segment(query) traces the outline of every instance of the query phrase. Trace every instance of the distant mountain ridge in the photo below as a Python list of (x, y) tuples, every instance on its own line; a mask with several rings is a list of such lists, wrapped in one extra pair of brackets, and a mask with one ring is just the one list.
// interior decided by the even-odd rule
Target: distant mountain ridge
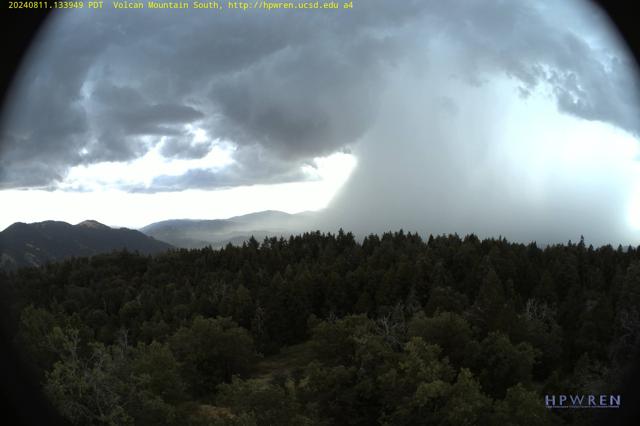
[(87, 256), (123, 249), (139, 252), (143, 254), (154, 254), (173, 248), (170, 244), (155, 239), (146, 235), (139, 231), (125, 228), (114, 229), (94, 220), (87, 220), (75, 225), (60, 221), (47, 221), (28, 224), (17, 222), (0, 232), (0, 268), (9, 269), (25, 266), (39, 266), (48, 262), (57, 261), (70, 257)]
[(94, 220), (86, 220), (75, 225), (60, 221), (47, 221), (32, 223), (17, 222), (0, 232), (0, 269), (13, 269), (24, 266), (38, 266), (72, 257), (88, 256), (126, 248), (144, 254), (155, 254), (175, 247), (192, 248), (199, 248), (207, 246), (220, 247), (229, 243), (238, 245), (252, 236), (259, 240), (272, 236), (282, 236), (287, 237), (292, 234), (307, 231), (312, 227), (318, 213), (312, 212), (305, 212), (293, 214), (272, 210), (268, 210), (222, 219), (205, 220), (175, 219), (153, 223), (138, 230), (123, 228), (112, 228)]
[(210, 245), (214, 247), (224, 246), (228, 243), (239, 244), (253, 236), (259, 240), (263, 239), (268, 236), (287, 236), (297, 232), (308, 231), (311, 223), (316, 216), (316, 212), (305, 212), (293, 214), (272, 210), (268, 210), (224, 219), (201, 220), (187, 219), (175, 219), (152, 223), (139, 230), (145, 234), (178, 247), (189, 248), (200, 248)]

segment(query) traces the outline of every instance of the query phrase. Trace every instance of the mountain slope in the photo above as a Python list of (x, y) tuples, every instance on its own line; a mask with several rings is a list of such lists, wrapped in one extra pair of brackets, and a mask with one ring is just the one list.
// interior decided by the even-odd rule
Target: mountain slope
[(10, 226), (0, 233), (0, 267), (9, 269), (24, 266), (39, 266), (48, 262), (76, 256), (88, 256), (125, 248), (132, 251), (137, 251), (143, 254), (152, 254), (171, 249), (171, 245), (148, 236), (138, 231), (124, 228), (114, 229), (95, 221), (88, 220), (75, 225), (57, 221), (47, 221), (29, 224), (18, 222)]
[(239, 244), (253, 236), (259, 240), (267, 236), (287, 236), (293, 233), (307, 231), (315, 216), (315, 212), (304, 212), (296, 214), (290, 214), (283, 212), (270, 210), (232, 217), (227, 219), (203, 220), (193, 220), (187, 219), (162, 221), (150, 224), (140, 229), (145, 234), (179, 247), (194, 248), (199, 248), (209, 245), (216, 247), (222, 246), (228, 243)]

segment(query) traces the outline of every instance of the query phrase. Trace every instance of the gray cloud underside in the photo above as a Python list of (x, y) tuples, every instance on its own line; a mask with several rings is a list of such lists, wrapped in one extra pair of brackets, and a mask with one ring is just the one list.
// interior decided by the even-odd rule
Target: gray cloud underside
[[(180, 158), (200, 158), (211, 144), (193, 144), (185, 126), (191, 123), (206, 130), (209, 138), (227, 140), (239, 146), (261, 145), (279, 165), (275, 166), (246, 159), (241, 168), (271, 183), (278, 176), (294, 176), (303, 161), (356, 144), (380, 118), (378, 112), (398, 65), (420, 63), (415, 69), (428, 82), (432, 64), (439, 62), (438, 47), (442, 42), (465, 57), (465, 62), (451, 74), (477, 85), (496, 74), (507, 74), (520, 82), (523, 96), (543, 82), (552, 85), (560, 110), (591, 120), (602, 120), (639, 135), (638, 84), (628, 57), (606, 27), (601, 14), (568, 6), (552, 10), (551, 3), (518, 1), (406, 1), (401, 4), (381, 0), (362, 2), (350, 13), (236, 13), (212, 14), (184, 11), (169, 14), (114, 11), (62, 13), (51, 22), (24, 68), (3, 126), (0, 176), (2, 188), (51, 185), (62, 178), (70, 166), (106, 161), (123, 161), (140, 157), (166, 136), (163, 155)], [(193, 171), (180, 180), (185, 186), (232, 185), (247, 182), (238, 174), (228, 173), (226, 178), (210, 179), (209, 173)], [(455, 102), (444, 103), (441, 108), (455, 108)], [(594, 34), (599, 44), (587, 40)], [(199, 183), (197, 175), (208, 176)]]

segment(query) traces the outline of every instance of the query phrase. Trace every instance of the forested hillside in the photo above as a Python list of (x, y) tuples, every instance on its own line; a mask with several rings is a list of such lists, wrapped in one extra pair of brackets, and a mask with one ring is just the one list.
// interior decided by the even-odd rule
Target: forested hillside
[(545, 247), (510, 243), (503, 239), (480, 240), (476, 237), (440, 236), (424, 241), (417, 235), (400, 232), (369, 236), (359, 244), (349, 232), (334, 234), (309, 233), (286, 239), (267, 239), (221, 249), (179, 250), (153, 257), (126, 252), (70, 260), (40, 268), (23, 269), (2, 275), (2, 299), (11, 301), (10, 315), (17, 344), (23, 346), (49, 397), (62, 414), (76, 424), (307, 425), (533, 425), (590, 424), (598, 410), (546, 410), (544, 394), (582, 394), (619, 393), (625, 368), (636, 355), (640, 336), (640, 249), (603, 247), (595, 249), (581, 242)]
[(88, 220), (75, 225), (59, 221), (48, 221), (32, 223), (15, 223), (0, 232), (0, 269), (11, 269), (28, 266), (41, 266), (48, 262), (60, 261), (71, 257), (86, 256), (126, 249), (146, 254), (154, 254), (173, 248), (170, 244), (157, 240), (138, 231), (125, 228), (114, 229), (93, 220)]

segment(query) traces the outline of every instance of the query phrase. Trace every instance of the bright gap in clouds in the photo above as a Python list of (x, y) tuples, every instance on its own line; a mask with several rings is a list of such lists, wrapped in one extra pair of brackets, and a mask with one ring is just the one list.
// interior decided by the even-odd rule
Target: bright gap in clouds
[[(236, 147), (216, 139), (206, 156), (196, 159), (185, 159), (165, 158), (161, 152), (168, 138), (164, 137), (143, 156), (128, 162), (103, 162), (72, 167), (65, 178), (58, 186), (61, 190), (97, 191), (107, 189), (116, 189), (124, 187), (148, 188), (156, 176), (179, 176), (193, 169), (209, 169), (215, 172), (234, 163), (232, 156)], [(194, 143), (207, 143), (206, 133), (201, 129), (196, 128), (191, 131)]]
[[(534, 91), (526, 100), (513, 98), (509, 110), (509, 116), (505, 122), (503, 145), (498, 147), (505, 164), (512, 169), (509, 174), (513, 177), (511, 185), (514, 192), (527, 188), (531, 191), (528, 196), (531, 201), (542, 206), (556, 195), (554, 186), (565, 185), (576, 196), (590, 197), (594, 206), (608, 201), (597, 198), (603, 193), (615, 192), (628, 202), (619, 210), (620, 222), (626, 222), (633, 232), (628, 238), (633, 239), (640, 237), (640, 152), (640, 141), (628, 132), (605, 122), (595, 120), (591, 121), (558, 111), (557, 106), (550, 96), (549, 90), (542, 89)], [(517, 134), (517, 143), (508, 136)]]
[[(130, 193), (115, 189), (115, 185), (124, 180), (139, 182), (147, 181), (159, 169), (143, 169), (141, 165), (149, 166), (159, 159), (153, 154), (148, 154), (144, 157), (128, 164), (112, 163), (102, 163), (70, 173), (71, 180), (67, 179), (66, 184), (95, 185), (95, 190), (84, 192), (71, 191), (9, 190), (2, 191), (3, 209), (0, 225), (0, 230), (17, 221), (30, 223), (47, 220), (58, 220), (75, 223), (88, 219), (93, 219), (111, 226), (124, 226), (132, 228), (139, 228), (157, 221), (180, 218), (189, 219), (206, 219), (225, 218), (265, 210), (276, 210), (293, 213), (325, 208), (338, 189), (346, 182), (356, 165), (356, 159), (352, 154), (336, 153), (329, 156), (314, 159), (313, 165), (303, 166), (303, 172), (310, 177), (309, 181), (282, 184), (246, 186), (209, 191), (201, 190), (187, 190), (179, 192)], [(181, 169), (188, 163), (160, 163), (167, 170)]]
[(518, 141), (505, 140), (510, 146), (505, 148), (514, 156), (512, 160), (521, 161), (526, 160), (529, 171), (542, 176), (552, 173), (559, 173), (572, 176), (591, 177), (587, 172), (603, 169), (617, 168), (621, 166), (626, 170), (637, 169), (639, 154), (638, 145), (639, 141), (629, 133), (610, 124), (595, 120), (590, 121), (565, 113), (559, 112), (554, 101), (549, 98), (547, 92), (540, 90), (534, 92), (525, 100), (512, 97), (509, 107), (509, 116), (505, 123), (505, 135), (518, 135)]

